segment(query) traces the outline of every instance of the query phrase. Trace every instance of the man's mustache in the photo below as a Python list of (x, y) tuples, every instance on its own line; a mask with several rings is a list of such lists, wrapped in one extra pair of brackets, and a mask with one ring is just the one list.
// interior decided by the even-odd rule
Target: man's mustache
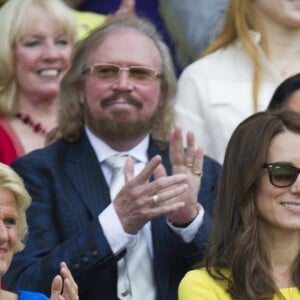
[(130, 104), (138, 107), (141, 108), (143, 104), (142, 103), (142, 102), (134, 97), (133, 97), (127, 93), (116, 93), (112, 95), (103, 99), (102, 98), (101, 105), (103, 107), (107, 106), (121, 98), (122, 98), (127, 102)]

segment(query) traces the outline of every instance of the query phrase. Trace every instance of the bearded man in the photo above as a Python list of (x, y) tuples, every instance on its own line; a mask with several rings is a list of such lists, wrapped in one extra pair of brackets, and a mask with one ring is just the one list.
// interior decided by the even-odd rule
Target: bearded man
[(78, 285), (80, 298), (86, 300), (102, 299), (163, 300), (177, 299), (178, 283), (188, 269), (201, 258), (205, 250), (211, 210), (213, 206), (220, 169), (219, 164), (203, 155), (201, 148), (195, 146), (193, 133), (187, 133), (185, 150), (180, 128), (174, 127), (172, 100), (176, 91), (176, 80), (168, 50), (153, 26), (143, 19), (128, 16), (113, 19), (103, 27), (97, 29), (79, 44), (75, 51), (71, 68), (63, 80), (61, 90), (61, 110), (58, 130), (62, 138), (45, 148), (34, 152), (17, 160), (13, 167), (23, 178), (33, 200), (28, 214), (29, 234), (24, 251), (16, 255), (9, 273), (4, 277), (4, 285), (11, 290), (32, 289), (48, 293), (51, 280), (58, 270), (59, 262), (64, 261), (68, 264)]

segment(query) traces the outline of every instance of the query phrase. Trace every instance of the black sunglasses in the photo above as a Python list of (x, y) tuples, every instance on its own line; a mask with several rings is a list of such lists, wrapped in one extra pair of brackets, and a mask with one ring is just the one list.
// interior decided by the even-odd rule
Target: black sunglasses
[(300, 168), (284, 163), (264, 163), (263, 168), (267, 168), (268, 169), (269, 179), (272, 184), (276, 187), (282, 188), (291, 186), (296, 180), (300, 172)]

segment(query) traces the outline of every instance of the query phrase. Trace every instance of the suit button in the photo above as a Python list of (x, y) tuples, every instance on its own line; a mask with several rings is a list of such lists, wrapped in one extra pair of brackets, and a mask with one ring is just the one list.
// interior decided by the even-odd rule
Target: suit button
[(73, 264), (73, 268), (74, 270), (78, 270), (80, 267), (80, 265), (78, 264)]
[(87, 263), (88, 261), (88, 257), (83, 257), (82, 260), (83, 263)]
[(92, 256), (96, 257), (98, 255), (98, 251), (97, 250), (93, 250), (92, 252)]

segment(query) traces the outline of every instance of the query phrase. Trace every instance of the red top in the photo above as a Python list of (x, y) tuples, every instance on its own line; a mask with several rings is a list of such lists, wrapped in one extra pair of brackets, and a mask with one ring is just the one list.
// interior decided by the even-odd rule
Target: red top
[(10, 165), (14, 160), (20, 156), (24, 155), (25, 153), (24, 147), (22, 146), (21, 142), (10, 123), (4, 118), (0, 118), (0, 162)]

